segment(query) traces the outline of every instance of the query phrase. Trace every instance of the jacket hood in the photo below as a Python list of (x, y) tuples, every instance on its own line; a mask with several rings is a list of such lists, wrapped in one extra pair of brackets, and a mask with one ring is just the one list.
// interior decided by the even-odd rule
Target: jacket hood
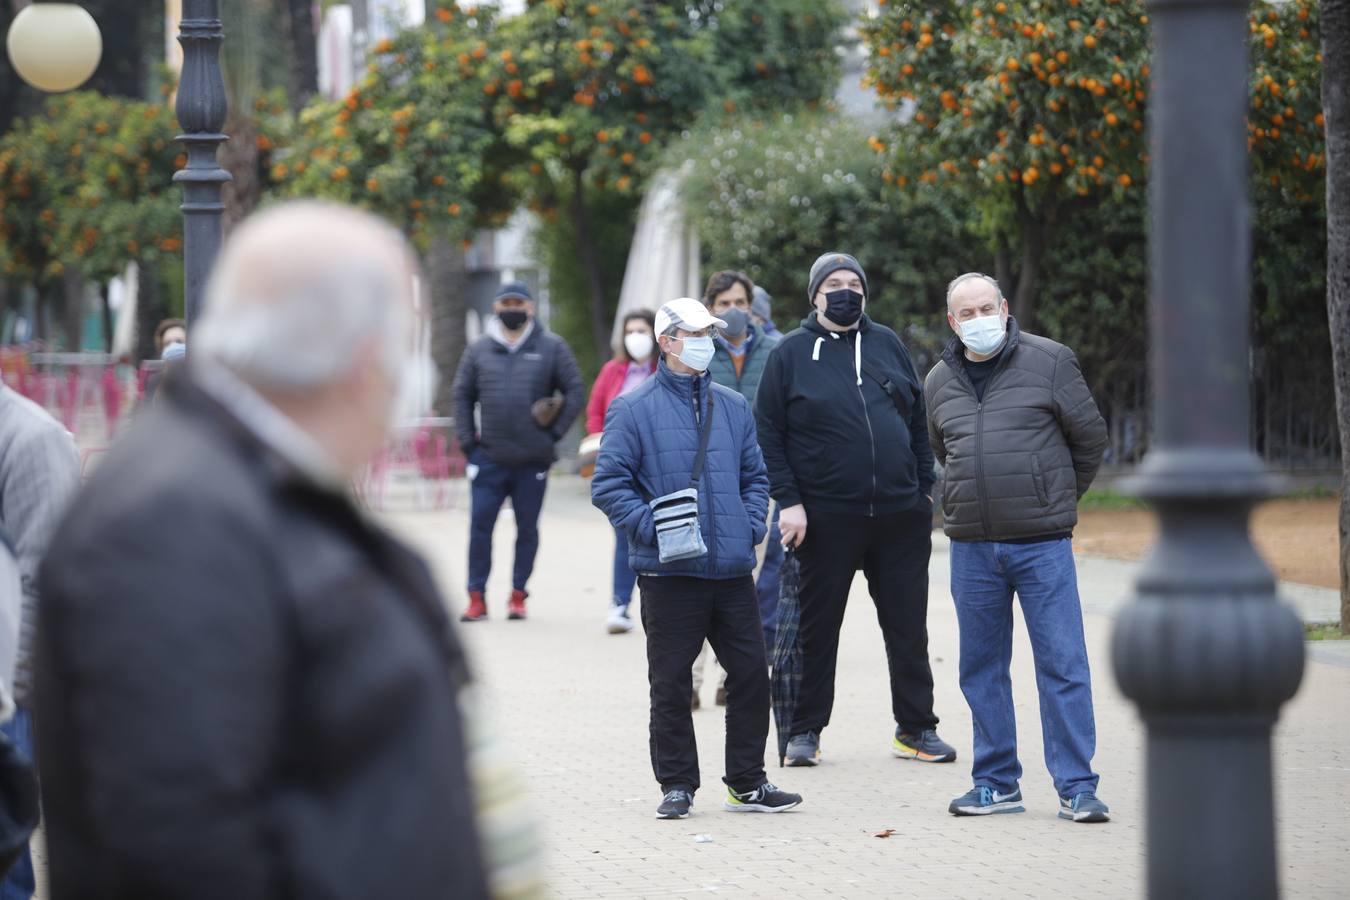
[[(819, 313), (813, 310), (809, 315), (800, 322), (802, 328), (818, 335), (828, 336), (833, 333), (840, 333), (842, 332), (832, 332), (824, 327), (818, 320)], [(865, 312), (861, 317), (856, 330), (863, 332), (869, 331), (873, 323)], [(841, 334), (847, 334), (846, 330)]]
[(706, 371), (697, 375), (688, 376), (675, 373), (669, 368), (663, 357), (659, 363), (655, 376), (659, 385), (663, 388), (676, 394), (692, 403), (696, 390), (700, 398), (705, 396), (711, 388), (711, 378), (710, 373)]

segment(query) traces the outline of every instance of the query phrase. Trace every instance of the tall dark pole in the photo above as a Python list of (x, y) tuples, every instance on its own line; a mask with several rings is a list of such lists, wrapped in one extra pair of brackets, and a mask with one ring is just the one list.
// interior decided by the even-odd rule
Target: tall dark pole
[(227, 99), (219, 62), (219, 53), (224, 34), (219, 15), (219, 0), (183, 0), (183, 16), (178, 39), (183, 49), (183, 65), (176, 106), (177, 117), (184, 132), (176, 138), (186, 146), (188, 159), (186, 167), (175, 174), (174, 180), (184, 184), (184, 201), (181, 207), (184, 218), (185, 314), (190, 324), (201, 309), (205, 282), (221, 245), (222, 185), (232, 179), (229, 173), (218, 165), (217, 148), (228, 137), (221, 132), (227, 114)]
[(1247, 5), (1239, 0), (1148, 0), (1155, 35), (1151, 102), (1151, 366), (1154, 390), (1154, 442), (1134, 488), (1157, 507), (1161, 538), (1140, 570), (1136, 597), (1120, 618), (1114, 636), (1114, 669), (1123, 691), (1137, 703), (1147, 727), (1147, 810), (1149, 895), (1154, 898), (1266, 898), (1278, 895), (1270, 735), (1281, 705), (1295, 694), (1303, 672), (1302, 627), (1294, 613), (1276, 601), (1274, 577), (1252, 546), (1247, 526), (1252, 507), (1275, 489), (1249, 439), (1249, 236), (1246, 143), (1248, 40)]

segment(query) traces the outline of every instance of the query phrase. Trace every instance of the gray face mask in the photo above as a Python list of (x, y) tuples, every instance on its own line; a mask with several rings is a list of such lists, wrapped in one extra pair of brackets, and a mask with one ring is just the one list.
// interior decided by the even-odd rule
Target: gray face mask
[(733, 307), (717, 315), (727, 323), (725, 327), (719, 329), (722, 335), (729, 338), (738, 338), (746, 334), (749, 324), (749, 317), (747, 313), (738, 307)]

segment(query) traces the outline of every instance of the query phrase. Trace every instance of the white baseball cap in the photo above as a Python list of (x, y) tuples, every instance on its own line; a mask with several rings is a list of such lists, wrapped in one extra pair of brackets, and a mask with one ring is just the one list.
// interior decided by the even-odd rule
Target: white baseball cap
[(664, 334), (673, 326), (688, 331), (700, 331), (712, 326), (725, 327), (727, 323), (723, 320), (712, 315), (701, 301), (686, 297), (669, 301), (661, 306), (655, 317), (655, 333), (659, 336)]

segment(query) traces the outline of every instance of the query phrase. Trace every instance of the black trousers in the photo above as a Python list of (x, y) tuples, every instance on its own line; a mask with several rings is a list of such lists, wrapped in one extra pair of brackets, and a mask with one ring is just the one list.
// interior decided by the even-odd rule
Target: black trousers
[(802, 648), (802, 681), (792, 729), (793, 735), (813, 731), (819, 733), (829, 724), (833, 705), (839, 635), (851, 583), (860, 564), (866, 578), (886, 647), (894, 720), (906, 732), (913, 733), (934, 727), (939, 722), (933, 710), (933, 680), (927, 649), (928, 566), (931, 553), (931, 506), (923, 499), (917, 509), (876, 517), (830, 513), (807, 509), (807, 539), (797, 552), (800, 568), (800, 637)]
[(725, 783), (738, 792), (753, 790), (765, 782), (764, 758), (769, 729), (769, 684), (765, 649), (754, 580), (748, 575), (736, 579), (718, 580), (679, 576), (640, 576), (641, 616), (647, 639), (651, 711), (650, 748), (653, 770), (664, 792), (678, 787), (696, 791), (700, 785), (700, 771), (691, 711), (692, 666), (706, 638), (727, 673)]

